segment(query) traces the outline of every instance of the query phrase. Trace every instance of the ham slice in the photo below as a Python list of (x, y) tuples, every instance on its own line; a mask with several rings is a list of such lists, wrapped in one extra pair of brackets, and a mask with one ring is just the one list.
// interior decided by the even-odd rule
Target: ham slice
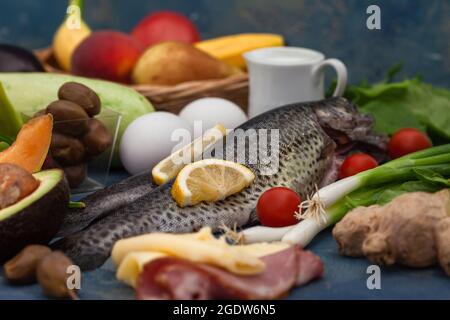
[(319, 257), (310, 251), (297, 250), (298, 254), (297, 276), (295, 285), (300, 286), (304, 285), (315, 279), (322, 277), (324, 272), (324, 268), (323, 263)]
[(308, 251), (304, 251), (297, 247), (293, 246), (286, 249), (260, 258), (265, 262), (266, 268), (261, 274), (246, 276), (237, 275), (223, 269), (205, 264), (198, 264), (182, 259), (171, 257), (164, 257), (153, 261), (147, 264), (138, 279), (136, 293), (138, 299), (165, 299), (188, 300), (231, 299), (275, 299), (286, 295), (292, 287), (305, 284), (314, 279), (321, 277), (323, 273), (323, 265), (319, 257)]

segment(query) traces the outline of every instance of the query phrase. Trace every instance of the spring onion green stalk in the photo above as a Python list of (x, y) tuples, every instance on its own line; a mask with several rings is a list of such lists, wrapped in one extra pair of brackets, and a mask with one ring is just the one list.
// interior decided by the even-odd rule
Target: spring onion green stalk
[(364, 188), (372, 188), (372, 192), (378, 187), (386, 187), (391, 183), (399, 183), (417, 179), (416, 170), (421, 169), (428, 170), (446, 176), (450, 175), (450, 144), (440, 146), (427, 149), (396, 159), (378, 167), (338, 181), (323, 188), (314, 194), (310, 201), (311, 205), (302, 215), (305, 219), (300, 222), (291, 230), (283, 236), (282, 241), (294, 244), (298, 244), (303, 247), (307, 245), (318, 233), (327, 227), (334, 224), (340, 220), (349, 210), (344, 204), (345, 197), (355, 191)]
[(326, 209), (328, 207), (347, 194), (364, 186), (377, 185), (387, 183), (399, 179), (405, 181), (410, 180), (414, 175), (413, 169), (419, 167), (423, 167), (444, 164), (450, 164), (450, 144), (431, 148), (417, 152), (389, 162), (373, 169), (362, 172), (356, 175), (345, 178), (322, 188), (319, 196), (319, 192), (312, 197), (312, 200), (316, 200), (321, 202)]

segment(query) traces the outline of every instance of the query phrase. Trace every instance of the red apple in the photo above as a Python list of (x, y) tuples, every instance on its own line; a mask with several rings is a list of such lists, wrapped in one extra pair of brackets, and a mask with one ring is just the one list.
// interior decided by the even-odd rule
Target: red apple
[(132, 36), (142, 43), (146, 47), (165, 41), (174, 41), (186, 43), (193, 43), (200, 40), (199, 32), (193, 23), (186, 17), (176, 12), (170, 11), (158, 11), (149, 15), (139, 22), (137, 26), (131, 32)]
[(98, 31), (93, 33), (81, 42), (74, 52), (72, 59), (72, 74), (88, 77), (104, 79), (117, 82), (130, 83), (130, 76), (135, 64), (142, 53), (144, 48), (136, 39), (124, 33), (113, 31)]

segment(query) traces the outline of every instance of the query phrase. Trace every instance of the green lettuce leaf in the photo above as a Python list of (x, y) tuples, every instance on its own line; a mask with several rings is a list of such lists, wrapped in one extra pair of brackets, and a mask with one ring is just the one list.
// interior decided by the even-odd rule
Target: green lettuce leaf
[(375, 119), (375, 131), (390, 135), (399, 129), (406, 127), (412, 127), (420, 130), (429, 132), (432, 136), (437, 136), (441, 143), (448, 143), (450, 140), (450, 91), (442, 88), (437, 88), (427, 84), (423, 83), (417, 78), (391, 83), (393, 75), (389, 74), (384, 82), (369, 86), (365, 83), (359, 86), (348, 86), (344, 96), (351, 100), (359, 106), (361, 111), (372, 115)]

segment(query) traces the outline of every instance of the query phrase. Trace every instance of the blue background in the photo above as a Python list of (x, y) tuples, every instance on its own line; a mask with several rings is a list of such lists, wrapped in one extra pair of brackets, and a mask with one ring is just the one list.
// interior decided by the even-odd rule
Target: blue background
[[(343, 60), (348, 66), (350, 73), (350, 82), (355, 83), (362, 79), (377, 80), (381, 78), (389, 67), (400, 61), (404, 61), (404, 73), (409, 76), (421, 74), (423, 79), (436, 85), (450, 88), (450, 0), (387, 0), (381, 1), (367, 0), (145, 0), (85, 0), (85, 19), (93, 29), (115, 29), (129, 32), (140, 19), (154, 10), (166, 9), (179, 10), (192, 19), (198, 27), (203, 38), (208, 38), (228, 34), (244, 32), (271, 32), (283, 34), (290, 45), (309, 47), (322, 51), (329, 57), (335, 57)], [(50, 44), (54, 32), (65, 15), (66, 0), (0, 0), (0, 41), (18, 44), (31, 48), (45, 47)], [(382, 30), (367, 30), (366, 25), (366, 9), (371, 4), (378, 4), (381, 8)]]
[[(382, 1), (346, 0), (152, 0), (145, 1), (131, 0), (86, 0), (85, 19), (93, 29), (117, 29), (128, 33), (142, 17), (154, 10), (166, 9), (179, 10), (192, 19), (200, 29), (203, 38), (243, 32), (271, 32), (283, 34), (290, 45), (309, 47), (322, 51), (328, 56), (342, 59), (348, 67), (352, 84), (364, 79), (373, 81), (381, 79), (388, 68), (394, 64), (403, 61), (404, 67), (403, 75), (412, 76), (420, 74), (424, 80), (433, 84), (450, 88), (450, 0), (400, 0)], [(368, 262), (364, 259), (352, 259), (339, 256), (330, 232), (323, 232), (310, 246), (325, 262), (326, 274), (324, 279), (295, 290), (289, 299), (347, 299), (450, 299), (450, 279), (438, 268), (415, 270), (399, 267), (382, 269), (382, 290), (368, 290), (366, 286)], [(0, 0), (0, 42), (18, 44), (33, 49), (48, 46), (56, 29), (64, 18), (66, 1), (60, 0)], [(80, 297), (86, 299), (133, 299), (133, 291), (115, 280), (113, 266), (109, 263), (97, 271), (84, 274), (84, 282)], [(44, 298), (38, 285), (24, 288), (7, 286), (0, 270), (0, 299), (17, 299)], [(371, 4), (378, 4), (381, 8), (382, 29), (378, 31), (366, 29), (366, 8)], [(123, 178), (125, 174), (121, 172), (112, 175), (110, 182)]]

